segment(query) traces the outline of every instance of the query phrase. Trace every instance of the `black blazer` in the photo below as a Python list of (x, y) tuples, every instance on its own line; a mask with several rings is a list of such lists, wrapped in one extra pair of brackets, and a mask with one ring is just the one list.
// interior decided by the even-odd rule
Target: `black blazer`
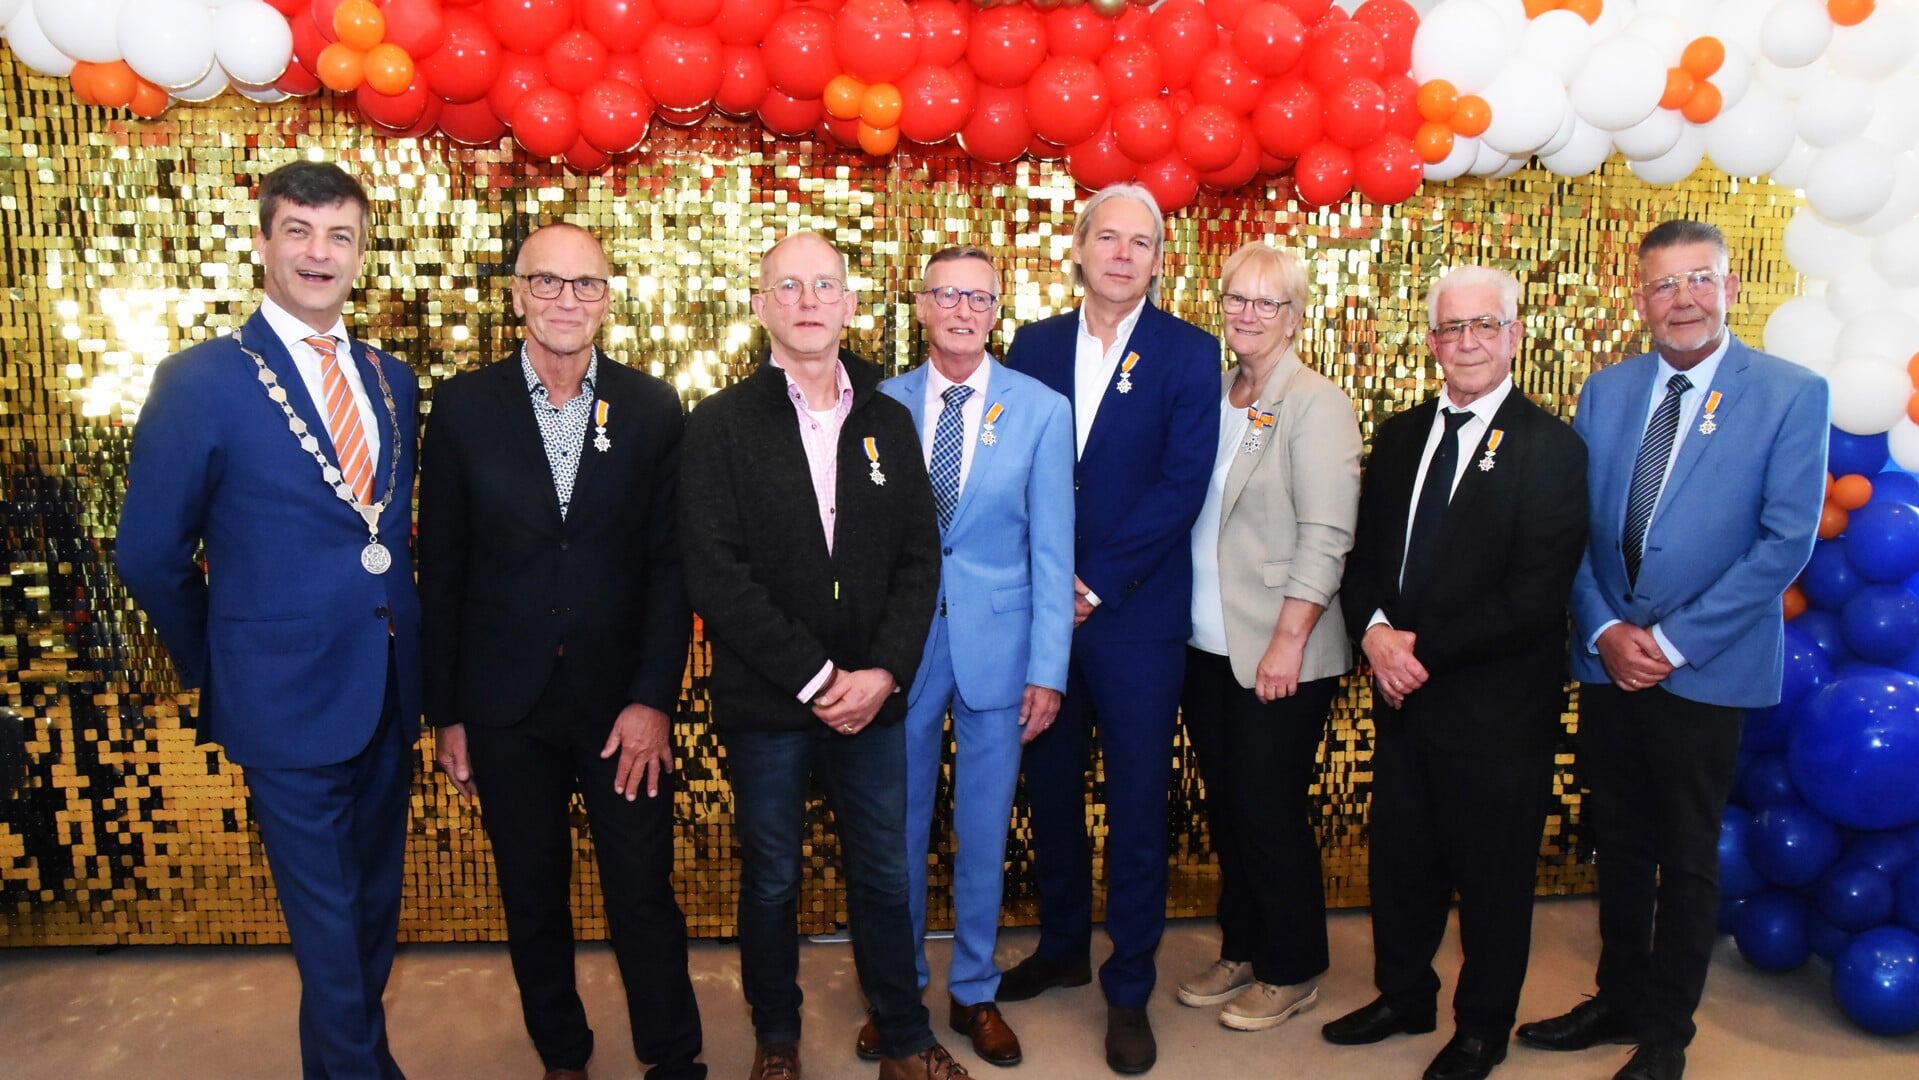
[(608, 450), (596, 451), (592, 426), (586, 433), (569, 514), (563, 517), (517, 353), (484, 368), (457, 376), (437, 387), (425, 428), (419, 495), (420, 584), (423, 608), (427, 721), (435, 726), (463, 722), (499, 727), (520, 720), (539, 698), (563, 645), (568, 666), (579, 674), (589, 702), (609, 726), (626, 704), (641, 703), (673, 714), (682, 686), (691, 626), (672, 514), (685, 413), (675, 391), (662, 380), (600, 357), (595, 394), (607, 407)]
[[(828, 552), (807, 460), (784, 372), (763, 360), (750, 376), (702, 401), (690, 414), (681, 466), (680, 515), (688, 589), (714, 653), (710, 690), (715, 725), (734, 730), (828, 730), (797, 696), (828, 660), (845, 669), (885, 668), (903, 689), (913, 683), (933, 614), (940, 578), (939, 532), (919, 434), (906, 407), (878, 392), (879, 368), (842, 350), (855, 396), (839, 442), (833, 549)], [(898, 693), (880, 710), (878, 722), (895, 722), (904, 715), (906, 694)], [(872, 437), (884, 483), (875, 483), (864, 440)]]
[[(1397, 710), (1375, 697), (1375, 724), (1380, 735), (1406, 729), (1447, 750), (1469, 752), (1548, 752), (1556, 740), (1566, 678), (1567, 604), (1587, 531), (1586, 449), (1577, 433), (1514, 389), (1502, 404), (1471, 457), (1443, 519), (1426, 586), (1402, 596), (1398, 581), (1419, 461), (1441, 399), (1435, 397), (1380, 424), (1364, 473), (1354, 547), (1348, 558), (1340, 595), (1350, 633), (1360, 641), (1375, 610), (1383, 610), (1394, 628), (1416, 633), (1415, 655), (1428, 670), (1430, 680)], [(1493, 429), (1505, 432), (1491, 469), (1480, 468)]]

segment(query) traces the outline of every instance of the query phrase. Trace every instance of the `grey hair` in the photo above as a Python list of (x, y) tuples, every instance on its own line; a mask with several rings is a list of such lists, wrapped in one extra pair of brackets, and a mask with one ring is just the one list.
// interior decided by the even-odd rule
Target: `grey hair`
[[(1152, 303), (1158, 303), (1164, 251), (1165, 218), (1152, 194), (1145, 186), (1134, 183), (1123, 182), (1110, 185), (1095, 193), (1081, 209), (1075, 224), (1074, 241), (1076, 245), (1084, 244), (1095, 212), (1105, 202), (1119, 198), (1133, 199), (1148, 209), (1153, 221), (1155, 246), (1155, 265), (1146, 296)], [(1072, 266), (1071, 281), (1076, 286), (1084, 286), (1082, 267), (1075, 261)]]
[(1429, 327), (1436, 327), (1438, 306), (1443, 295), (1454, 288), (1467, 287), (1490, 287), (1497, 291), (1500, 318), (1509, 320), (1517, 318), (1521, 287), (1516, 277), (1507, 271), (1479, 265), (1463, 265), (1448, 271), (1435, 280), (1428, 293)]

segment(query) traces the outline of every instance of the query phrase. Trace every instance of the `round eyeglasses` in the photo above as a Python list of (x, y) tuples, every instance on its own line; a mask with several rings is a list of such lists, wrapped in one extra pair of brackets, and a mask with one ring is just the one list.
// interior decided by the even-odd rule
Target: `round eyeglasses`
[(763, 290), (785, 307), (799, 304), (803, 290), (810, 289), (816, 301), (821, 304), (834, 304), (847, 294), (847, 286), (842, 280), (829, 277), (821, 277), (808, 282), (793, 278), (784, 278), (774, 282)]
[(534, 297), (545, 300), (558, 299), (563, 289), (571, 286), (575, 299), (582, 303), (593, 303), (605, 298), (608, 291), (608, 283), (605, 279), (592, 277), (567, 278), (552, 274), (540, 273), (536, 274), (516, 274), (515, 276), (526, 283), (529, 291)]
[(956, 308), (963, 299), (971, 310), (978, 312), (987, 312), (996, 308), (999, 302), (999, 296), (992, 292), (962, 289), (952, 286), (923, 289), (919, 295), (930, 296), (937, 306), (947, 309)]

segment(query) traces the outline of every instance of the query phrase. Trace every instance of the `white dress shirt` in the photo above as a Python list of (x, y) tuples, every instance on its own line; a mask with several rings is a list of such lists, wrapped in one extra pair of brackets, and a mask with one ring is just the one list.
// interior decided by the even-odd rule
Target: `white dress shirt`
[[(973, 392), (962, 406), (961, 462), (958, 491), (963, 492), (977, 450), (979, 433), (987, 403), (986, 399), (991, 365), (983, 356), (972, 373), (960, 384), (970, 387)], [(939, 420), (946, 407), (942, 394), (954, 384), (930, 360), (927, 364), (927, 373), (922, 430), (923, 457), (930, 471), (934, 444)]]
[(290, 356), (324, 426), (328, 407), (319, 353), (304, 339), (315, 336), (331, 336), (335, 341), (337, 363), (359, 412), (364, 437), (376, 479), (385, 475), (390, 465), (381, 458), (383, 432), (370, 398), (351, 353), (351, 345), (343, 320), (339, 318), (325, 335), (319, 334), (268, 298), (262, 302), (262, 315)]
[(1193, 647), (1222, 657), (1229, 654), (1224, 614), (1218, 554), (1226, 480), (1246, 437), (1249, 420), (1246, 409), (1235, 407), (1227, 394), (1221, 393), (1219, 435), (1214, 465), (1203, 504), (1193, 529), (1191, 542), (1194, 579), (1191, 608), (1193, 631), (1188, 643)]
[(1079, 310), (1076, 345), (1074, 410), (1077, 446), (1076, 453), (1083, 453), (1099, 407), (1108, 389), (1113, 383), (1126, 348), (1145, 306), (1144, 298), (1122, 319), (1116, 328), (1112, 346), (1106, 349), (1087, 326), (1084, 304)]

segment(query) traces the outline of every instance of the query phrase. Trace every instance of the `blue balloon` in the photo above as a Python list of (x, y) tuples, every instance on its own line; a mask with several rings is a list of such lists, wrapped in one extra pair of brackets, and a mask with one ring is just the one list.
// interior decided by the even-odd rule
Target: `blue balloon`
[[(1728, 806), (1722, 815), (1722, 829), (1718, 843), (1720, 895), (1724, 899), (1738, 899), (1764, 892), (1767, 886), (1765, 881), (1752, 866), (1747, 852), (1752, 829), (1752, 815), (1738, 806)], [(1721, 929), (1729, 929), (1722, 918)]]
[(1799, 895), (1775, 891), (1748, 898), (1733, 920), (1733, 935), (1741, 955), (1756, 967), (1768, 971), (1780, 972), (1793, 970), (1803, 965), (1811, 954), (1809, 927), (1810, 905)]
[(1747, 902), (1747, 898), (1726, 896), (1722, 895), (1717, 908), (1717, 929), (1720, 934), (1731, 935), (1734, 931), (1738, 915)]
[(1853, 939), (1854, 935), (1835, 926), (1815, 910), (1809, 915), (1808, 936), (1813, 953), (1831, 964), (1835, 964)]
[(1780, 707), (1785, 710), (1796, 706), (1832, 680), (1831, 666), (1819, 645), (1796, 621), (1785, 627), (1784, 636), (1784, 666)]
[(1853, 435), (1832, 426), (1829, 436), (1828, 472), (1835, 477), (1857, 474), (1872, 477), (1884, 467), (1889, 457), (1887, 434), (1883, 433), (1872, 435)]
[[(1847, 542), (1841, 538), (1818, 541), (1799, 581), (1810, 605), (1815, 608), (1833, 612), (1839, 611), (1850, 597), (1865, 583), (1846, 553)], [(1793, 624), (1798, 625), (1806, 618), (1803, 613)], [(1820, 637), (1810, 630), (1805, 631), (1816, 640)]]
[(1919, 598), (1900, 584), (1869, 584), (1856, 591), (1842, 609), (1841, 621), (1844, 640), (1850, 651), (1860, 658), (1874, 663), (1889, 664), (1901, 661), (1919, 636)]
[(1833, 994), (1842, 1011), (1863, 1029), (1882, 1036), (1897, 1036), (1919, 1031), (1919, 933), (1900, 927), (1881, 927), (1861, 934), (1846, 948), (1833, 972)]
[(1869, 503), (1849, 514), (1845, 534), (1845, 549), (1849, 561), (1860, 577), (1873, 582), (1901, 582), (1919, 572), (1919, 509), (1901, 502)]
[[(1919, 822), (1919, 677), (1888, 672), (1840, 678), (1809, 700), (1789, 738), (1787, 757), (1794, 784), (1812, 807), (1841, 825), (1864, 830), (1902, 829)], [(1766, 871), (1755, 854), (1755, 865)]]
[(1916, 854), (1910, 842), (1899, 834), (1890, 832), (1867, 833), (1847, 847), (1842, 858), (1842, 862), (1868, 865), (1888, 875), (1896, 874), (1912, 861)]
[(1796, 628), (1814, 642), (1831, 668), (1836, 668), (1853, 657), (1844, 643), (1842, 625), (1837, 612), (1813, 608), (1806, 610), (1790, 623), (1791, 627)]
[(1840, 835), (1834, 824), (1810, 806), (1794, 801), (1770, 806), (1758, 811), (1747, 845), (1748, 856), (1754, 869), (1768, 881), (1777, 886), (1795, 888), (1811, 884), (1838, 859), (1841, 846)]
[(1843, 860), (1821, 877), (1815, 896), (1819, 912), (1836, 927), (1849, 932), (1859, 932), (1887, 923), (1894, 915), (1894, 884), (1887, 875), (1871, 865)]
[(1741, 803), (1754, 812), (1781, 803), (1803, 801), (1792, 782), (1789, 766), (1783, 753), (1762, 753), (1754, 756), (1741, 775), (1738, 788)]
[(1919, 931), (1919, 860), (1915, 860), (1902, 868), (1894, 877), (1895, 903), (1894, 915), (1897, 922), (1912, 930)]
[(1896, 468), (1889, 468), (1870, 476), (1873, 491), (1868, 503), (1899, 502), (1919, 507), (1919, 477)]

